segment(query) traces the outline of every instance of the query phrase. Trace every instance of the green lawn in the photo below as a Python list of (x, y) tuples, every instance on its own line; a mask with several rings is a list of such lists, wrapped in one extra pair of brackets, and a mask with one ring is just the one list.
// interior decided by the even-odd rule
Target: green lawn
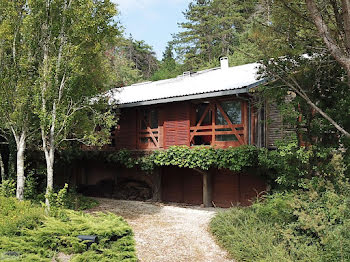
[[(54, 217), (45, 215), (44, 209), (27, 201), (20, 202), (13, 198), (0, 197), (0, 261), (50, 261), (60, 252), (68, 254), (73, 254), (72, 261), (137, 261), (135, 248), (135, 244), (132, 231), (128, 224), (122, 218), (110, 213), (106, 214), (100, 213), (92, 215), (65, 209), (60, 211)], [(78, 235), (98, 235), (98, 244), (92, 244), (88, 249), (85, 243), (80, 242), (77, 238)], [(19, 256), (13, 256), (14, 252)]]

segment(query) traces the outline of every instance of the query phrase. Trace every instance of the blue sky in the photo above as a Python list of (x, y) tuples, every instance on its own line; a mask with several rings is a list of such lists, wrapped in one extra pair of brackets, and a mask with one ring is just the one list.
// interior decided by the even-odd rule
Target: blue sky
[(144, 40), (147, 44), (151, 45), (156, 53), (158, 58), (161, 59), (163, 52), (168, 41), (172, 39), (171, 34), (175, 33), (179, 31), (178, 22), (183, 22), (184, 18), (182, 12), (186, 10), (191, 0), (111, 0), (118, 4), (120, 13), (119, 17), (122, 24), (125, 28), (125, 32), (127, 36), (131, 33), (136, 40)]

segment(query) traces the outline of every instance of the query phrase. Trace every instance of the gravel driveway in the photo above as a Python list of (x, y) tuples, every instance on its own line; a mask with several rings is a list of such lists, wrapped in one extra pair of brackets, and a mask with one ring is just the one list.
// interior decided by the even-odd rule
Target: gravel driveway
[(108, 211), (124, 217), (133, 229), (135, 236), (137, 252), (141, 262), (180, 262), (184, 261), (189, 262), (219, 262), (232, 261), (226, 257), (226, 252), (219, 248), (208, 231), (208, 225), (211, 218), (215, 215), (216, 209), (211, 208), (189, 207), (184, 207), (160, 204), (147, 203), (143, 202), (106, 199), (98, 198), (100, 205), (89, 211)]

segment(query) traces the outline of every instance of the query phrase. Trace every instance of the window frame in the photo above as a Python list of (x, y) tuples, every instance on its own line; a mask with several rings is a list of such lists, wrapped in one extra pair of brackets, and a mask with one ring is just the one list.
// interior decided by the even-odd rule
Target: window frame
[[(160, 148), (161, 143), (160, 138), (161, 138), (160, 131), (161, 131), (160, 126), (160, 108), (155, 106), (156, 107), (143, 107), (138, 109), (137, 112), (137, 148), (140, 149), (151, 149)], [(156, 128), (152, 128), (152, 111), (156, 111), (157, 113), (157, 122), (158, 124)], [(147, 111), (147, 120), (144, 119), (145, 111)], [(145, 138), (149, 141), (148, 142), (144, 142), (140, 141), (144, 138)], [(143, 125), (147, 127), (143, 129)], [(144, 121), (144, 123), (141, 122)]]
[[(238, 98), (234, 98), (226, 98), (205, 100), (197, 101), (193, 103), (194, 112), (196, 115), (196, 105), (204, 102), (208, 103), (208, 107), (204, 110), (206, 114), (208, 114), (207, 110), (212, 110), (212, 123), (209, 125), (202, 125), (202, 122), (198, 127), (197, 119), (197, 115), (194, 116), (195, 121), (191, 120), (190, 133), (190, 142), (191, 146), (202, 146), (204, 145), (196, 145), (194, 139), (197, 136), (205, 136), (210, 135), (211, 139), (210, 146), (228, 147), (229, 146), (238, 146), (243, 144), (247, 144), (247, 132), (248, 128), (247, 121), (247, 103), (245, 100)], [(240, 123), (232, 123), (229, 116), (225, 111), (221, 104), (223, 102), (240, 102)], [(235, 135), (238, 141), (221, 141), (217, 139), (217, 135)], [(225, 120), (226, 124), (222, 125), (216, 124), (216, 121), (218, 112), (219, 110)], [(218, 131), (218, 129), (231, 129), (227, 131)], [(207, 117), (202, 115), (203, 118)], [(195, 128), (200, 127), (197, 129)]]

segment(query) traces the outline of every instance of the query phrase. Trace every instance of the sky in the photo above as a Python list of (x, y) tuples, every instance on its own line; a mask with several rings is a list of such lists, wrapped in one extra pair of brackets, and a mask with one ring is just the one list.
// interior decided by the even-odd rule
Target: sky
[(139, 40), (143, 40), (148, 44), (152, 46), (157, 55), (157, 59), (161, 59), (167, 43), (168, 41), (172, 40), (172, 34), (177, 33), (179, 30), (177, 23), (185, 21), (182, 12), (186, 10), (191, 0), (111, 0), (118, 5), (118, 9), (120, 13), (119, 19), (125, 28), (125, 36), (132, 34), (134, 39)]

